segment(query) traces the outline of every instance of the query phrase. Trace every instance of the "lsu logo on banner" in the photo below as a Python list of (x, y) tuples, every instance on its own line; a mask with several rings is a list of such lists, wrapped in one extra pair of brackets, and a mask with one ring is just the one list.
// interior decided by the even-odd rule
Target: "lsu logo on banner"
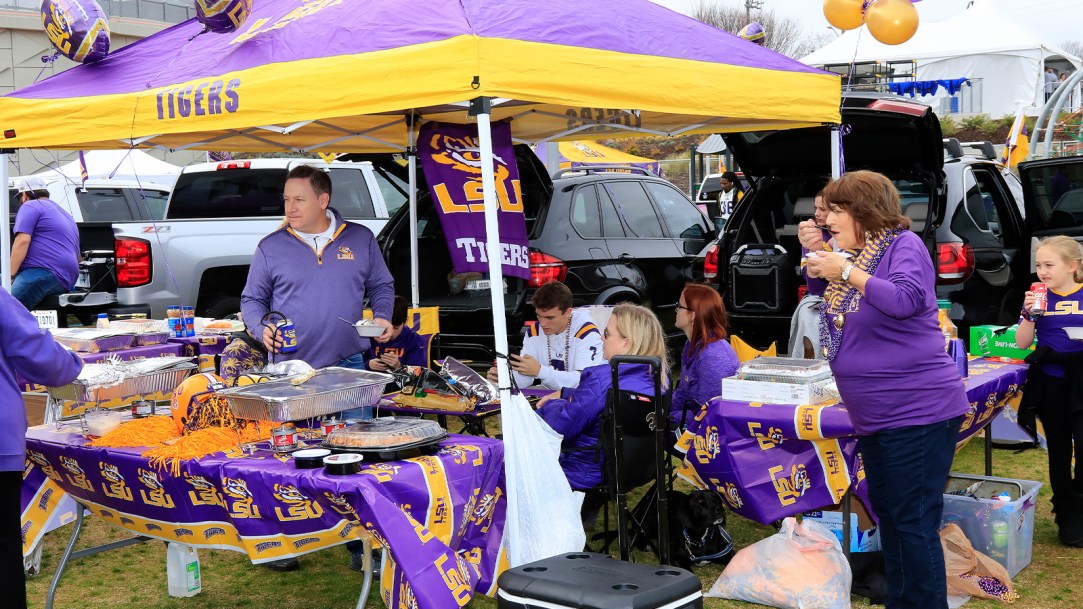
[[(473, 136), (457, 137), (434, 133), (432, 137), (431, 147), (437, 151), (430, 157), (437, 163), (450, 166), (455, 171), (470, 175), (469, 179), (463, 184), (463, 191), (467, 204), (456, 203), (449, 192), (446, 183), (441, 183), (434, 187), (439, 204), (445, 214), (459, 213), (484, 212), (483, 196), (481, 178), (482, 173), (480, 145)], [(494, 175), (497, 196), (501, 210), (521, 214), (523, 210), (520, 180), (511, 180), (514, 196), (510, 196), (505, 184), (510, 175), (507, 161), (501, 157), (494, 155), (495, 166)]]
[(239, 108), (239, 94), (237, 90), (241, 84), (240, 78), (233, 78), (228, 81), (218, 80), (198, 83), (194, 85), (164, 89), (157, 94), (157, 120), (194, 117), (236, 112)]

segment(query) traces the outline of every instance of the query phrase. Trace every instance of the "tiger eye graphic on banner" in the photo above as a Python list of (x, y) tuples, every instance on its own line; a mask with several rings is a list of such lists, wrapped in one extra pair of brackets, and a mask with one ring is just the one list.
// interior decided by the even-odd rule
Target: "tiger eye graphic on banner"
[[(420, 127), (418, 151), (429, 189), (445, 233), (453, 268), (456, 273), (488, 271), (480, 146), (476, 125), (429, 122)], [(528, 243), (520, 183), (511, 136), (510, 125), (504, 120), (491, 125), (496, 196), (499, 207), (498, 211), (501, 263), (505, 275), (530, 279)]]

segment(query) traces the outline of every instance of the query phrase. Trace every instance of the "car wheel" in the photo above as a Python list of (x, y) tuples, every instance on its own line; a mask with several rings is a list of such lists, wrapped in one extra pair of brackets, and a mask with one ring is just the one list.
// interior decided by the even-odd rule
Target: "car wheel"
[(204, 310), (199, 313), (200, 316), (207, 317), (214, 319), (222, 319), (231, 314), (236, 314), (240, 312), (240, 297), (222, 294), (218, 294), (210, 299), (210, 303)]

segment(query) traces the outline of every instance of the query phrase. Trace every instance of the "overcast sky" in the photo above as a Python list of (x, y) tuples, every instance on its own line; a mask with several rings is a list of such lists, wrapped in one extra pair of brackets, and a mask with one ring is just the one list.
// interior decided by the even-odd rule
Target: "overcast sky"
[[(1045, 41), (1058, 46), (1069, 40), (1083, 40), (1083, 0), (994, 0), (1001, 6), (1017, 15), (1020, 22), (1043, 34)], [(823, 14), (823, 0), (762, 0), (763, 10), (773, 10), (777, 14), (791, 18), (803, 24), (810, 33), (825, 32), (829, 26)], [(970, 0), (924, 0), (917, 3), (921, 20), (939, 21), (952, 16), (965, 9)], [(697, 0), (651, 0), (656, 3), (685, 14), (690, 14)], [(699, 0), (708, 3), (714, 2), (725, 5), (744, 6), (744, 0)]]

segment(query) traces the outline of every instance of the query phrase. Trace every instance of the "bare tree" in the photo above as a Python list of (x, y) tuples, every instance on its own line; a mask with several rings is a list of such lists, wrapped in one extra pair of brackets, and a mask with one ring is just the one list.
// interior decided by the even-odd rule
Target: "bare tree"
[(750, 13), (746, 2), (730, 4), (723, 4), (717, 0), (696, 0), (692, 7), (692, 17), (702, 22), (736, 35), (749, 21), (749, 13), (752, 21), (760, 22), (766, 32), (766, 47), (794, 58), (800, 58), (825, 45), (831, 38), (825, 34), (808, 35), (798, 21), (777, 14), (772, 10), (764, 10), (757, 8)]
[(1083, 57), (1083, 40), (1072, 40), (1063, 42), (1060, 46), (1064, 51), (1077, 57)]

